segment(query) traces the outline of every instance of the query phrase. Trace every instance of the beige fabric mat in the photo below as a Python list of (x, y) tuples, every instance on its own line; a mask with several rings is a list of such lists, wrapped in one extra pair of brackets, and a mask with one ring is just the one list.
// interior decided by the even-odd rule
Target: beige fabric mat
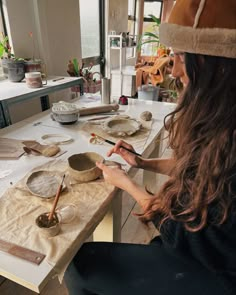
[(20, 156), (24, 154), (23, 146), (25, 146), (22, 144), (22, 140), (13, 139), (7, 138), (0, 138), (0, 159), (16, 159), (20, 157)]
[[(2, 239), (45, 254), (48, 262), (53, 265), (57, 262), (56, 272), (59, 273), (64, 270), (67, 261), (73, 258), (70, 251), (65, 255), (70, 245), (70, 249), (78, 249), (94, 230), (94, 226), (92, 220), (98, 222), (102, 219), (110, 203), (114, 186), (107, 184), (102, 180), (98, 180), (93, 182), (81, 184), (69, 184), (69, 176), (65, 182), (69, 185), (68, 190), (63, 192), (59, 200), (58, 207), (64, 204), (72, 204), (76, 205), (76, 218), (70, 224), (62, 224), (60, 233), (56, 236), (51, 238), (46, 238), (41, 235), (35, 223), (36, 217), (42, 213), (50, 211), (54, 199), (44, 200), (31, 194), (27, 189), (25, 185), (27, 177), (32, 173), (29, 173), (13, 187), (7, 190), (4, 195), (0, 198), (0, 214), (1, 218), (0, 229), (0, 235)], [(60, 160), (53, 160), (33, 170), (43, 170), (54, 171), (63, 175), (67, 168), (67, 163)]]
[[(94, 133), (106, 139), (111, 141), (116, 142), (120, 139), (121, 139), (127, 142), (133, 146), (135, 150), (139, 149), (143, 149), (146, 143), (150, 133), (153, 121), (143, 121), (139, 120), (141, 121), (142, 125), (141, 129), (132, 135), (130, 136), (122, 137), (118, 137), (112, 136), (107, 133), (103, 130), (101, 126), (102, 122), (101, 121), (97, 123), (93, 122), (87, 122), (81, 125), (80, 124), (80, 129), (88, 133), (88, 134), (93, 133)], [(105, 142), (104, 144), (111, 146), (109, 144)]]

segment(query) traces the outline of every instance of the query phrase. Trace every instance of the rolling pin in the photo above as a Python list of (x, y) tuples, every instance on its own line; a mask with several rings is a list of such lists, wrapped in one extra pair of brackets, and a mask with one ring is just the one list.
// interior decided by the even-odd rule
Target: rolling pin
[(100, 113), (115, 111), (117, 111), (119, 109), (119, 105), (117, 104), (111, 104), (107, 105), (103, 105), (94, 107), (84, 108), (80, 108), (79, 110), (80, 116), (89, 115)]

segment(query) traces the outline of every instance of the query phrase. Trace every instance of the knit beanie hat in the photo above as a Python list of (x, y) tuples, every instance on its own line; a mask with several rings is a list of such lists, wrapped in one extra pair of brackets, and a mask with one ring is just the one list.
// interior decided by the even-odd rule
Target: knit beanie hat
[(232, 58), (236, 58), (236, 0), (177, 0), (172, 10), (167, 23), (162, 23), (159, 30), (160, 38), (160, 42), (177, 50), (184, 52)]

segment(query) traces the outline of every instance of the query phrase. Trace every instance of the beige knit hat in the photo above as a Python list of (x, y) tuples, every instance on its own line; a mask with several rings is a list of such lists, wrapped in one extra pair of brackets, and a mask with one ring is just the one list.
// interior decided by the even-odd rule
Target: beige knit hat
[(233, 58), (236, 58), (236, 0), (177, 0), (171, 12), (168, 23), (162, 23), (160, 26), (160, 42), (175, 49), (185, 52)]

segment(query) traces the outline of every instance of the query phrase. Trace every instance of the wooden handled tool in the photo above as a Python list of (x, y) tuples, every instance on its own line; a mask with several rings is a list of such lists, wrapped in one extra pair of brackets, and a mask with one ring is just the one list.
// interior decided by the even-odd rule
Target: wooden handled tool
[(40, 253), (12, 243), (2, 240), (0, 240), (0, 251), (2, 251), (12, 255), (28, 261), (38, 265), (41, 263), (46, 256), (45, 255)]
[[(116, 143), (106, 139), (102, 137), (95, 134), (96, 133), (91, 133), (92, 138), (93, 137), (96, 137), (112, 145), (115, 145)], [(122, 148), (128, 151), (133, 154), (137, 155), (138, 156), (142, 156), (142, 155), (130, 149), (123, 146), (119, 146)]]
[(107, 105), (104, 105), (92, 107), (86, 108), (79, 108), (80, 116), (89, 115), (100, 113), (108, 112), (113, 111), (117, 111), (119, 109), (119, 105), (117, 104), (111, 104)]
[(48, 218), (48, 222), (50, 222), (52, 219), (57, 205), (60, 195), (61, 192), (63, 187), (63, 184), (65, 176), (64, 174), (60, 185), (57, 191), (56, 196), (54, 200), (53, 206)]

